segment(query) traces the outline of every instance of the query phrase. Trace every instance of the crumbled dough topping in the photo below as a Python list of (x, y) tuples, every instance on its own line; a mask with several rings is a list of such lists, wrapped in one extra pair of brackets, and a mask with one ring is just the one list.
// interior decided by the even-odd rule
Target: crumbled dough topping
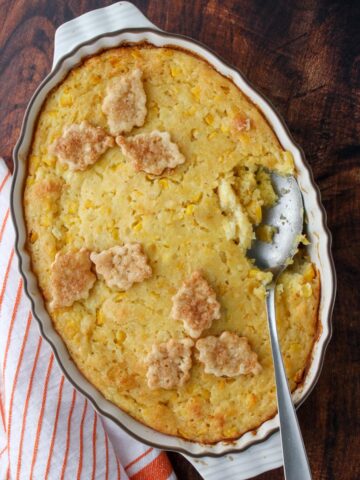
[(65, 128), (62, 136), (53, 143), (51, 147), (51, 152), (58, 157), (59, 161), (68, 165), (71, 170), (84, 170), (90, 165), (94, 164), (105, 151), (114, 145), (114, 141), (112, 137), (107, 135), (105, 131), (100, 127), (95, 127), (84, 121), (79, 124), (73, 124)]
[(167, 343), (154, 344), (146, 360), (148, 365), (147, 378), (149, 388), (154, 389), (158, 388), (171, 389), (183, 386), (190, 376), (190, 370), (192, 365), (191, 350), (194, 345), (192, 339), (187, 338), (180, 340), (170, 339)]
[(159, 175), (166, 169), (173, 169), (178, 165), (185, 163), (185, 158), (180, 152), (177, 145), (171, 141), (170, 136), (168, 132), (162, 132), (155, 130), (150, 133), (141, 134), (131, 137), (124, 138), (123, 136), (117, 136), (116, 141), (121, 148), (124, 155), (131, 160), (136, 171), (143, 171), (150, 174)]
[(192, 338), (198, 338), (205, 329), (210, 328), (213, 320), (220, 318), (220, 305), (216, 298), (216, 293), (209, 285), (202, 275), (200, 271), (195, 271), (188, 280), (186, 280), (173, 298), (173, 305), (171, 313), (172, 317), (176, 320), (182, 320), (186, 331)]
[(152, 275), (152, 270), (148, 263), (147, 257), (144, 253), (141, 244), (137, 243), (128, 243), (121, 246), (116, 246), (98, 253), (91, 253), (90, 258), (94, 262), (97, 274), (102, 276), (109, 287), (124, 291), (130, 289), (133, 284), (137, 282), (141, 282)]
[(240, 375), (257, 374), (263, 369), (258, 362), (256, 353), (252, 351), (247, 338), (241, 337), (234, 333), (225, 331), (219, 337), (211, 336), (200, 339), (196, 342), (196, 347), (199, 352), (199, 359), (204, 365), (205, 372), (217, 376), (235, 377)]
[(121, 133), (131, 131), (134, 126), (139, 127), (143, 125), (147, 114), (146, 103), (146, 95), (143, 87), (142, 78), (142, 71), (139, 69), (134, 69), (128, 74), (115, 78), (107, 88), (107, 92), (102, 105), (102, 111), (106, 114), (110, 131), (114, 135), (118, 135)]
[(67, 307), (71, 306), (74, 302), (88, 297), (89, 292), (96, 280), (96, 276), (91, 270), (91, 262), (89, 257), (89, 253), (85, 248), (75, 252), (74, 251), (65, 253), (58, 252), (51, 267), (51, 281), (52, 299), (51, 308)]

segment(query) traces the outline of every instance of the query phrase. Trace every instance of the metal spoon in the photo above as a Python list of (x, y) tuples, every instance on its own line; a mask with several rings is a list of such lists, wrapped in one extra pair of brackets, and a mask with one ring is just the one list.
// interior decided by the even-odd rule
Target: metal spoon
[(271, 243), (266, 243), (259, 240), (254, 241), (248, 253), (250, 257), (254, 259), (257, 267), (263, 270), (272, 272), (273, 280), (266, 288), (266, 302), (268, 323), (269, 327), (276, 384), (278, 409), (283, 455), (285, 479), (290, 480), (311, 480), (311, 472), (301, 433), (287, 380), (280, 350), (276, 324), (275, 301), (275, 286), (279, 276), (295, 253), (299, 242), (299, 236), (302, 232), (303, 226), (303, 207), (302, 196), (296, 180), (293, 176), (282, 176), (271, 172), (271, 180), (278, 197), (277, 203), (272, 207), (266, 210), (262, 224), (275, 226), (275, 233)]

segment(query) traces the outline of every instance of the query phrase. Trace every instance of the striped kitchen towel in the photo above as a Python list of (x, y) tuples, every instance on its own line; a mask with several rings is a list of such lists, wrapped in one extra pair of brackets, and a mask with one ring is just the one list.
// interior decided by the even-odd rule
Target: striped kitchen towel
[(105, 420), (94, 411), (91, 405), (64, 377), (57, 365), (50, 346), (40, 337), (36, 321), (32, 317), (29, 301), (25, 295), (23, 281), (18, 271), (17, 260), (14, 250), (14, 231), (10, 216), (9, 199), (11, 177), (4, 162), (0, 158), (0, 479), (47, 480), (79, 480), (112, 479), (153, 480), (177, 480), (170, 463), (165, 453), (144, 445), (129, 436), (109, 420)]

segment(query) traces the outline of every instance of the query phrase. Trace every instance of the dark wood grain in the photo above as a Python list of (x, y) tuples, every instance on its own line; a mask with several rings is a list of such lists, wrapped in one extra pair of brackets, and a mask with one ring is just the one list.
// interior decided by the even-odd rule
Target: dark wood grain
[[(203, 42), (238, 68), (274, 103), (285, 119), (295, 139), (303, 148), (321, 192), (334, 242), (333, 249), (338, 277), (338, 293), (334, 316), (334, 333), (318, 385), (298, 414), (315, 480), (355, 480), (360, 478), (359, 457), (359, 442), (360, 306), (359, 300), (360, 186), (359, 68), (360, 22), (359, 1), (318, 1), (204, 0), (146, 1), (134, 2), (156, 24), (163, 29), (188, 35)], [(64, 1), (28, 0), (0, 0), (0, 132), (1, 144), (0, 153), (11, 167), (11, 152), (17, 138), (25, 108), (32, 93), (51, 66), (54, 32), (61, 23), (94, 8), (107, 5), (112, 2), (91, 0)], [(170, 454), (180, 480), (201, 478), (180, 455)], [(257, 479), (274, 480), (283, 478), (281, 469), (261, 475)]]

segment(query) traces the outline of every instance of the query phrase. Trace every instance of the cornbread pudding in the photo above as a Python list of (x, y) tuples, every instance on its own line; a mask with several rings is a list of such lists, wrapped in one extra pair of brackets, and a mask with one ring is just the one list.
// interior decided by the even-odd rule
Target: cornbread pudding
[[(24, 193), (24, 205), (32, 266), (53, 323), (81, 372), (106, 398), (138, 420), (158, 431), (196, 441), (209, 443), (237, 438), (248, 430), (255, 429), (276, 413), (275, 387), (265, 308), (265, 284), (271, 280), (271, 273), (258, 270), (246, 254), (262, 218), (263, 207), (272, 205), (277, 199), (267, 172), (274, 169), (282, 174), (295, 174), (292, 155), (283, 149), (262, 114), (229, 79), (224, 77), (198, 57), (174, 48), (158, 48), (143, 44), (108, 50), (88, 59), (75, 69), (49, 94), (39, 116), (28, 160), (28, 173)], [(316, 336), (320, 285), (319, 275), (302, 245), (293, 261), (279, 279), (276, 294), (278, 331), (291, 390), (303, 380)], [(76, 138), (76, 146), (69, 144), (69, 137)]]

